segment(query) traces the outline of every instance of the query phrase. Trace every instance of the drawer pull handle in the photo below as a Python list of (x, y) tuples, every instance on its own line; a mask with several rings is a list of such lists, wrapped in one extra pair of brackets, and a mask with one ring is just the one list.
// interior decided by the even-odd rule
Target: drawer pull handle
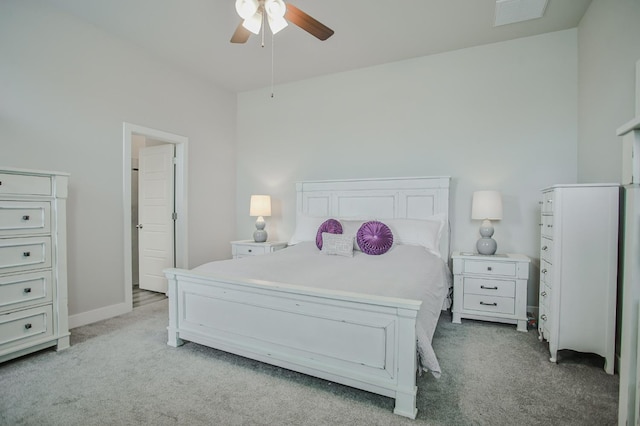
[(485, 302), (481, 301), (480, 302), (481, 305), (490, 306), (497, 306), (497, 303), (496, 302), (490, 303)]
[(30, 323), (26, 323), (24, 326), (25, 329), (28, 330), (32, 328), (32, 324)]
[(548, 246), (544, 246), (540, 249), (543, 251), (547, 251), (548, 250)]
[(23, 215), (22, 218), (22, 220), (26, 221), (30, 220), (30, 216), (28, 215)]
[(492, 271), (492, 267), (490, 266), (488, 266), (487, 269), (487, 271)]
[(26, 257), (30, 257), (30, 252), (26, 251), (28, 252), (23, 252), (23, 256)]
[(499, 288), (497, 286), (489, 287), (484, 285), (480, 285), (481, 289), (496, 290)]
[(252, 249), (248, 249), (248, 252), (251, 253), (252, 251)]
[(23, 292), (26, 294), (32, 293), (30, 292), (32, 291), (30, 287), (26, 287), (28, 288), (24, 288)]
[(548, 228), (552, 228), (554, 226), (550, 224), (547, 225)]
[(544, 297), (548, 296), (547, 295), (546, 291), (542, 291), (544, 292), (541, 292), (541, 296)]
[(541, 314), (541, 319), (545, 321), (547, 321), (547, 316), (548, 315), (544, 314), (542, 316)]
[(541, 272), (542, 274), (546, 274), (547, 273), (547, 269), (542, 269)]

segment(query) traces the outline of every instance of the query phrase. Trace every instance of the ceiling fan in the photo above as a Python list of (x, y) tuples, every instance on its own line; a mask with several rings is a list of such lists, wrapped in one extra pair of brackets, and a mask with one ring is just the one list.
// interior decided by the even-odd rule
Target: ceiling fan
[(327, 39), (334, 34), (334, 31), (291, 4), (285, 4), (283, 0), (236, 0), (235, 6), (238, 14), (243, 20), (238, 26), (230, 41), (233, 43), (245, 43), (252, 33), (258, 35), (265, 22), (263, 21), (267, 21), (273, 34), (275, 34), (287, 26), (289, 21), (319, 39), (323, 41)]

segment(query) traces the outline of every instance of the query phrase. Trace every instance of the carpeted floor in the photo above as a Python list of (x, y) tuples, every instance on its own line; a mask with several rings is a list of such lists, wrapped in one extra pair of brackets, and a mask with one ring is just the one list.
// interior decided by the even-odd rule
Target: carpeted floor
[(132, 313), (72, 330), (72, 347), (62, 352), (48, 350), (0, 364), (0, 425), (338, 425), (616, 425), (618, 377), (604, 374), (600, 358), (565, 351), (558, 365), (550, 363), (545, 345), (539, 342), (535, 332), (519, 333), (514, 326), (464, 320), (463, 325), (453, 325), (449, 314), (443, 313), (434, 338), (434, 346), (443, 370), (442, 378), (434, 379), (429, 373), (418, 378), (418, 418), (414, 421), (392, 414), (393, 400), (221, 352), (192, 343), (174, 349), (166, 345), (167, 299), (137, 308)]

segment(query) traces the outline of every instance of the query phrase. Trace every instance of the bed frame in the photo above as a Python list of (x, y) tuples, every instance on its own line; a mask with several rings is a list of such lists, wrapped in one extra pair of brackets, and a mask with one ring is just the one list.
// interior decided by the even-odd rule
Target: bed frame
[[(421, 305), (420, 301), (325, 290), (287, 284), (254, 280), (235, 280), (179, 269), (169, 269), (165, 271), (168, 280), (169, 312), (168, 345), (175, 347), (182, 345), (186, 340), (338, 383), (390, 397), (395, 399), (394, 413), (411, 418), (416, 417), (416, 317)], [(339, 217), (411, 218), (418, 219), (441, 213), (449, 214), (449, 177), (420, 177), (356, 180), (297, 182), (297, 214)], [(449, 229), (443, 232), (441, 246), (443, 259), (449, 260)]]

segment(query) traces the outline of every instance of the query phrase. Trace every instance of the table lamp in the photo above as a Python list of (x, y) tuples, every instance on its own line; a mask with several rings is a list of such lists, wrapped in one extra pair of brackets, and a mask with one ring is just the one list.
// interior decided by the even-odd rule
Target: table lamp
[(503, 215), (502, 200), (501, 195), (499, 191), (477, 191), (473, 193), (472, 208), (472, 219), (483, 221), (480, 227), (480, 233), (481, 237), (477, 242), (476, 247), (479, 254), (486, 255), (492, 255), (496, 253), (497, 248), (497, 244), (495, 240), (491, 238), (494, 233), (494, 228), (490, 220), (501, 220)]
[(252, 195), (250, 201), (250, 216), (254, 217), (257, 216), (256, 225), (256, 231), (253, 232), (254, 242), (265, 242), (267, 239), (267, 232), (264, 230), (265, 226), (264, 216), (271, 216), (271, 200), (269, 195)]

